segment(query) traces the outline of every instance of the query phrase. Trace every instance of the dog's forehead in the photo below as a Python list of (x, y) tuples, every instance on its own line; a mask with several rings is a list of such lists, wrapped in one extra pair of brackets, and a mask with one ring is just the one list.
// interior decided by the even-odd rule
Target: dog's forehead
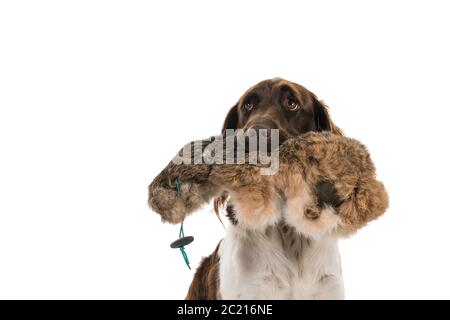
[(291, 88), (292, 90), (297, 91), (301, 91), (303, 87), (295, 83), (285, 79), (279, 77), (275, 77), (275, 78), (264, 80), (258, 83), (251, 87), (244, 93), (242, 97), (244, 97), (247, 95), (256, 91), (266, 91), (271, 92), (273, 88), (278, 88), (282, 86), (286, 86)]
[(271, 88), (276, 86), (282, 83), (289, 84), (293, 84), (293, 83), (287, 80), (280, 77), (274, 77), (276, 78), (268, 79), (264, 80), (256, 84), (254, 87), (267, 87)]

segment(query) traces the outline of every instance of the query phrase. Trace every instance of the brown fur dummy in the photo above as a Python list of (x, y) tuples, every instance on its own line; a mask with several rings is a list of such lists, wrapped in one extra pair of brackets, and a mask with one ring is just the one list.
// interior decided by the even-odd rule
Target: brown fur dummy
[[(226, 193), (238, 213), (237, 220), (247, 229), (264, 230), (267, 226), (282, 223), (295, 227), (302, 234), (315, 238), (331, 234), (344, 236), (352, 233), (383, 214), (388, 206), (388, 195), (382, 183), (376, 179), (376, 172), (367, 149), (356, 140), (327, 132), (312, 132), (289, 139), (279, 146), (279, 171), (272, 175), (261, 175), (261, 165), (239, 164), (175, 164), (171, 162), (154, 180), (149, 187), (149, 205), (153, 210), (161, 215), (162, 220), (172, 223), (181, 223), (186, 215), (195, 211), (212, 199)], [(180, 180), (180, 189), (176, 188), (175, 180)], [(201, 153), (207, 143), (203, 143), (201, 150), (195, 150)]]

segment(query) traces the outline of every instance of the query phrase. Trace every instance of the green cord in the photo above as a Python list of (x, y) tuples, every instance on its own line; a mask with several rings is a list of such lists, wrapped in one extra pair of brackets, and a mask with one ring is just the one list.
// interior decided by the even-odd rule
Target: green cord
[[(187, 253), (186, 252), (184, 246), (182, 246), (179, 248), (182, 255), (186, 264), (189, 269), (190, 271), (191, 269), (190, 264)], [(179, 238), (180, 238), (184, 237), (184, 233), (183, 222), (182, 222), (180, 227)]]
[(184, 246), (180, 247), (180, 252), (181, 252), (183, 257), (186, 264), (189, 269), (190, 270), (191, 270), (190, 263), (186, 252)]
[[(190, 264), (187, 253), (186, 252), (184, 246), (181, 246), (179, 249), (189, 270), (191, 270)], [(184, 232), (183, 223), (182, 221), (180, 228), (179, 234), (179, 238), (185, 237), (184, 236)], [(177, 197), (180, 191), (180, 182), (178, 178), (177, 178), (175, 182), (176, 186), (177, 194)]]
[(179, 235), (179, 239), (180, 238), (184, 237), (184, 233), (183, 222), (180, 227)]

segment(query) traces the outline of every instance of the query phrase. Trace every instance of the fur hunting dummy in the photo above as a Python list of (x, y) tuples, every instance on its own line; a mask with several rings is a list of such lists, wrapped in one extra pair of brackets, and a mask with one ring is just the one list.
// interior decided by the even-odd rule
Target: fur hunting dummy
[[(375, 167), (366, 148), (357, 140), (326, 132), (311, 132), (301, 136), (290, 138), (283, 142), (277, 150), (270, 150), (278, 153), (277, 171), (272, 174), (265, 174), (260, 170), (266, 168), (267, 164), (240, 164), (204, 163), (172, 161), (153, 181), (149, 187), (149, 206), (159, 214), (164, 222), (181, 223), (187, 215), (194, 212), (213, 199), (225, 196), (236, 209), (238, 223), (248, 230), (261, 230), (280, 223), (292, 227), (304, 236), (317, 239), (331, 235), (348, 236), (383, 214), (388, 206), (388, 195), (382, 183), (376, 179)], [(193, 156), (204, 153), (211, 141), (203, 141), (189, 144)], [(230, 150), (224, 149), (223, 158), (230, 156)], [(252, 157), (252, 152), (247, 152), (245, 156), (246, 160)], [(178, 188), (176, 182), (178, 178), (179, 184)], [(181, 158), (181, 151), (177, 157)]]

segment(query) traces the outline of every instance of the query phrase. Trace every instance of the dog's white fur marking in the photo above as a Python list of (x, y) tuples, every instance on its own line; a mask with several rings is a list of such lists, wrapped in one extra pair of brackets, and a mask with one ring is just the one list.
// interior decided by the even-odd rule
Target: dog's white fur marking
[(221, 243), (219, 251), (220, 259), (220, 291), (222, 299), (344, 299), (344, 293), (340, 260), (336, 239), (329, 237), (318, 241), (305, 238), (293, 230), (283, 231), (281, 226), (271, 227), (265, 232), (243, 230), (238, 226), (230, 226), (226, 237)]
[[(220, 263), (220, 294), (223, 299), (344, 299), (344, 291), (337, 237), (330, 232), (338, 225), (339, 219), (332, 208), (327, 206), (321, 210), (320, 217), (314, 220), (309, 219), (304, 216), (304, 211), (310, 203), (310, 199), (306, 196), (293, 198), (286, 202), (281, 215), (285, 221), (266, 227), (263, 231), (256, 229), (251, 230), (240, 224), (230, 226), (226, 236), (221, 243), (219, 249)], [(237, 216), (239, 221), (239, 210)]]

